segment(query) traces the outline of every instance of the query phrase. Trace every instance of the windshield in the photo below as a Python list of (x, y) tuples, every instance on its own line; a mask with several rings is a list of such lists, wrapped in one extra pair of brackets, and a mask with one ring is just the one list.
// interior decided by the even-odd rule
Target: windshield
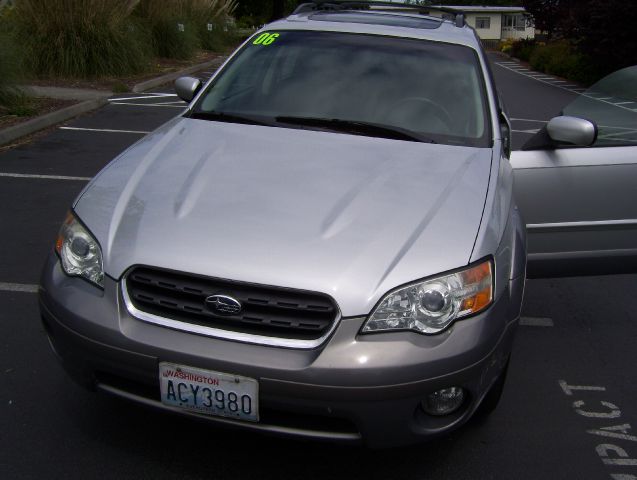
[(259, 34), (253, 38), (211, 84), (194, 107), (192, 117), (221, 121), (250, 122), (282, 127), (340, 131), (355, 134), (478, 147), (490, 147), (488, 118), (481, 72), (475, 51), (467, 47), (428, 41), (358, 34), (303, 31), (282, 31)]

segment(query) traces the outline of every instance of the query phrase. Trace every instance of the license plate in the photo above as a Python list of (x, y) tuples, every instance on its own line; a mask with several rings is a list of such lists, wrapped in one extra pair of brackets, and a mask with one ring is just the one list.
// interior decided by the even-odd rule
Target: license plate
[(234, 418), (247, 421), (258, 422), (258, 383), (255, 379), (219, 372), (162, 362), (159, 366), (159, 372), (161, 395), (161, 400), (163, 404), (177, 407), (208, 415)]

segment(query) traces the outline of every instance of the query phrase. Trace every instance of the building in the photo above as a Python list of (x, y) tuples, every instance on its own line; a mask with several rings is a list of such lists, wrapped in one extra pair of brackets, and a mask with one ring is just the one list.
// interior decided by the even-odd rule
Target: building
[(432, 6), (431, 15), (436, 16), (444, 16), (449, 14), (434, 10), (437, 7), (466, 13), (466, 20), (467, 24), (474, 28), (481, 39), (488, 42), (497, 42), (509, 39), (525, 39), (534, 38), (535, 34), (535, 29), (532, 18), (523, 7), (481, 6), (468, 5), (466, 6), (458, 5), (460, 6)]

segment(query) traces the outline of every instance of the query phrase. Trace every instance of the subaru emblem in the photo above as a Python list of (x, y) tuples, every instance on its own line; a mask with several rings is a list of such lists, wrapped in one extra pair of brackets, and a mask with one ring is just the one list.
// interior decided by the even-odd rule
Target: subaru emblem
[(205, 303), (208, 309), (214, 313), (220, 315), (236, 315), (242, 310), (242, 306), (239, 301), (231, 297), (223, 295), (213, 295), (205, 298)]

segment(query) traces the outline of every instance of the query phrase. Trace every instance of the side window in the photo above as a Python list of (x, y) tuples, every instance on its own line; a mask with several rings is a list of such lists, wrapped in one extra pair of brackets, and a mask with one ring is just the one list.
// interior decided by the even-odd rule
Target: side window
[(594, 122), (598, 129), (598, 137), (592, 147), (613, 146), (632, 146), (637, 145), (637, 66), (633, 66), (615, 72), (604, 78), (590, 88), (563, 110), (563, 115), (583, 118)]

